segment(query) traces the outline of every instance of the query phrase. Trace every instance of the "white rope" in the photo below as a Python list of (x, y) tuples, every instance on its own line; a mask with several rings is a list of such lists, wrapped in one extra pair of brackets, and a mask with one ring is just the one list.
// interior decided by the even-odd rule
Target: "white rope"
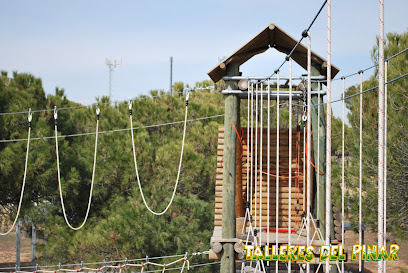
[(262, 194), (263, 190), (262, 186), (263, 178), (263, 174), (262, 170), (263, 170), (262, 166), (263, 162), (262, 158), (263, 142), (263, 83), (261, 83), (261, 90), (260, 111), (260, 143), (259, 147), (260, 151), (260, 162), (259, 166), (260, 184), (260, 194), (259, 199), (260, 197), (259, 217), (259, 244), (262, 245), (262, 203), (263, 205), (262, 198)]
[[(271, 94), (270, 87), (270, 79), (268, 79), (268, 88), (267, 86), (268, 94), (268, 103), (267, 124), (267, 244), (269, 247), (270, 241), (270, 98), (271, 100), (270, 95)], [(268, 261), (267, 263), (268, 267), (270, 265), (270, 261)], [(279, 108), (279, 104), (277, 104), (277, 108)], [(279, 98), (279, 93), (278, 96)]]
[[(326, 194), (325, 211), (326, 209), (325, 229), (326, 245), (330, 245), (330, 237), (331, 215), (331, 122), (332, 117), (331, 94), (331, 55), (331, 0), (328, 0), (327, 3), (327, 65), (327, 109), (326, 118), (327, 126), (326, 139), (327, 137), (326, 146)], [(326, 273), (329, 273), (330, 269), (329, 264), (329, 259), (327, 259), (325, 269)]]
[[(317, 165), (320, 170), (320, 105), (318, 105), (317, 108), (317, 118), (318, 122), (317, 129)], [(317, 197), (316, 204), (320, 204), (320, 178), (321, 174), (320, 174), (319, 170), (315, 173), (317, 173), (316, 182), (317, 180), (316, 195), (316, 199)], [(321, 84), (322, 83), (318, 82), (318, 104), (320, 104), (321, 103), (320, 98), (320, 92)], [(317, 219), (320, 219), (320, 205), (317, 205)]]
[(100, 110), (98, 105), (96, 112), (97, 114), (96, 130), (95, 141), (95, 145), (94, 158), (92, 175), (91, 184), (88, 202), (86, 214), (84, 219), (82, 223), (79, 227), (74, 227), (70, 224), (66, 214), (63, 197), (60, 172), (59, 159), (58, 137), (57, 118), (58, 118), (56, 105), (54, 108), (55, 130), (56, 152), (57, 166), (58, 180), (59, 188), (59, 192), (63, 214), (65, 221), (69, 228), (73, 230), (78, 230), (82, 228), (85, 224), (88, 218), (92, 200), (92, 194), (93, 190), (95, 173), (96, 163), (97, 148), (98, 138), (99, 116)]
[[(387, 100), (388, 102), (387, 93), (387, 85), (385, 85), (384, 94), (385, 99), (384, 106), (384, 246), (386, 247), (387, 243), (386, 239), (386, 235), (387, 227), (386, 229), (387, 215), (387, 137), (388, 133), (387, 124)], [(388, 62), (386, 60), (384, 70), (385, 68), (384, 74), (385, 82), (387, 82)], [(386, 262), (384, 259), (384, 272), (386, 272)]]
[(253, 117), (254, 103), (253, 96), (254, 98), (253, 87), (253, 83), (251, 83), (251, 143), (251, 152), (250, 150), (251, 157), (250, 176), (250, 213), (252, 218), (253, 212), (253, 203), (252, 205), (253, 199), (253, 167), (254, 163), (253, 152), (254, 145), (253, 138), (254, 134)]
[[(363, 152), (362, 154), (363, 138), (363, 94), (360, 94), (360, 109), (359, 107), (360, 113), (360, 125), (359, 130), (360, 128), (359, 135), (359, 244), (362, 245), (362, 158)], [(360, 76), (360, 91), (362, 90), (363, 86), (363, 74), (361, 71)], [(362, 269), (362, 264), (361, 253), (359, 253), (359, 270), (361, 273)]]
[[(280, 91), (279, 84), (280, 86), (279, 78), (280, 74), (279, 71), (276, 72), (277, 76), (277, 110), (276, 115), (277, 119), (276, 134), (276, 141), (277, 139), (276, 148), (276, 194), (276, 201), (275, 208), (276, 206), (275, 224), (276, 228), (275, 233), (275, 237), (276, 249), (278, 249), (279, 227), (279, 125), (280, 127), (279, 120), (279, 113), (280, 111), (279, 106), (280, 100), (279, 95)], [(276, 261), (275, 266), (275, 272), (278, 273), (278, 261)]]
[[(342, 240), (342, 244), (345, 245), (344, 222), (344, 212), (345, 206), (344, 202), (345, 194), (345, 146), (345, 101), (343, 101), (342, 110), (342, 183), (341, 187), (342, 193), (342, 217), (341, 226), (342, 230), (341, 232)], [(345, 79), (343, 76), (343, 98), (345, 95)], [(344, 273), (344, 261), (342, 261), (341, 264), (341, 272)]]
[[(377, 222), (378, 230), (378, 249), (383, 245), (384, 239), (384, 86), (385, 82), (384, 77), (384, 32), (384, 0), (379, 0), (379, 42), (378, 55), (379, 67), (378, 74), (379, 78), (378, 111), (378, 224)], [(383, 260), (378, 261), (378, 273), (383, 272), (384, 266)]]
[(135, 146), (134, 137), (133, 127), (132, 114), (132, 104), (130, 100), (129, 102), (130, 123), (131, 125), (131, 133), (133, 153), (135, 169), (136, 177), (137, 177), (138, 185), (141, 195), (144, 204), (148, 210), (148, 211), (157, 216), (162, 215), (167, 212), (167, 211), (170, 207), (174, 199), (176, 191), (178, 186), (181, 169), (183, 154), (185, 142), (187, 120), (188, 108), (189, 92), (187, 92), (186, 97), (186, 101), (185, 116), (183, 134), (182, 145), (181, 150), (180, 159), (177, 176), (173, 191), (172, 196), (167, 206), (164, 210), (160, 212), (156, 212), (151, 209), (147, 203), (142, 189), (138, 171), (137, 163)]
[(306, 212), (306, 201), (305, 197), (306, 189), (306, 164), (305, 166), (306, 162), (306, 127), (304, 127), (303, 130), (303, 212)]
[(30, 140), (31, 126), (32, 116), (31, 109), (30, 109), (28, 118), (29, 124), (28, 132), (27, 145), (26, 153), (25, 166), (23, 180), (22, 186), (19, 203), (17, 211), (16, 216), (12, 225), (8, 231), (4, 233), (0, 232), (0, 235), (7, 235), (12, 231), (18, 220), (23, 198), (26, 180), (27, 170), (28, 161), (29, 149)]
[(254, 218), (255, 227), (256, 229), (257, 223), (257, 201), (258, 195), (257, 191), (258, 177), (257, 173), (258, 167), (257, 165), (258, 161), (258, 82), (256, 85), (256, 103), (255, 126), (255, 182), (254, 180), (255, 186), (255, 194), (254, 198), (255, 200), (255, 204), (254, 211), (255, 211), (254, 215), (255, 219)]
[[(247, 103), (248, 104), (247, 107), (248, 111), (247, 112), (247, 128), (246, 132), (247, 138), (246, 153), (247, 173), (246, 188), (247, 192), (246, 201), (247, 201), (246, 208), (246, 212), (249, 208), (249, 204), (250, 190), (249, 192), (250, 187), (249, 185), (250, 181), (249, 176), (250, 176), (249, 167), (249, 147), (250, 143), (249, 141), (250, 133), (249, 135), (250, 121), (250, 97), (252, 96), (250, 84), (248, 89), (247, 96), (248, 94)], [(244, 222), (244, 227), (245, 225), (245, 220)]]
[[(311, 208), (311, 183), (312, 181), (311, 176), (312, 172), (311, 167), (311, 149), (312, 151), (311, 143), (311, 37), (309, 32), (307, 33), (308, 41), (308, 57), (307, 64), (308, 64), (307, 68), (308, 72), (307, 95), (307, 142), (306, 148), (307, 147), (306, 163), (307, 171), (307, 200), (306, 225), (307, 241), (307, 245), (311, 244), (310, 243), (310, 230)], [(308, 261), (306, 264), (306, 272), (309, 273), (310, 271), (310, 264)]]
[[(288, 245), (291, 245), (291, 228), (292, 198), (292, 142), (293, 138), (292, 133), (292, 60), (290, 57), (289, 62), (290, 77), (289, 84), (289, 193), (288, 208), (289, 212), (288, 223)], [(291, 261), (289, 261), (288, 266), (288, 273), (291, 273)]]

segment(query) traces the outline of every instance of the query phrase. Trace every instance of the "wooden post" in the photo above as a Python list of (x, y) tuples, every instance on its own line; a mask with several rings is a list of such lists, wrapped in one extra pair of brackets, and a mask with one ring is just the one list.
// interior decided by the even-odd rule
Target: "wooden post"
[[(236, 146), (237, 144), (236, 155), (236, 182), (235, 199), (236, 209), (235, 213), (237, 218), (240, 217), (244, 217), (244, 209), (242, 191), (242, 161), (241, 156), (242, 150), (240, 138), (239, 140), (237, 136)], [(240, 109), (240, 99), (238, 99), (237, 120), (237, 124), (235, 124), (237, 130), (239, 135), (241, 135)]]
[[(235, 198), (236, 166), (236, 147), (237, 137), (236, 133), (230, 123), (237, 124), (238, 105), (239, 98), (235, 95), (225, 95), (225, 102), (224, 135), (224, 150), (223, 173), (222, 223), (222, 239), (231, 239), (236, 237)], [(223, 250), (221, 254), (221, 273), (235, 273), (235, 261), (234, 242), (227, 242), (223, 244)], [(239, 66), (234, 64), (227, 65), (227, 76), (235, 76), (239, 74)], [(237, 88), (237, 83), (233, 81), (225, 81), (226, 89), (233, 90)]]
[[(315, 164), (318, 169), (324, 172), (325, 168), (326, 156), (325, 152), (326, 148), (326, 131), (325, 112), (324, 105), (312, 107), (312, 118), (313, 140), (314, 154)], [(313, 213), (316, 219), (320, 220), (320, 229), (324, 238), (325, 234), (325, 175), (321, 175), (316, 169), (315, 171), (315, 177), (320, 176), (319, 180), (320, 184), (315, 187), (316, 192), (315, 195), (316, 197), (313, 202)], [(320, 102), (318, 96), (312, 96), (312, 105), (323, 103), (323, 96), (320, 96)], [(312, 76), (320, 76), (320, 72), (316, 67), (312, 66)], [(312, 90), (314, 91), (318, 89), (318, 83), (312, 83)], [(319, 132), (320, 150), (317, 149), (318, 143), (318, 130)], [(318, 120), (318, 107), (320, 107), (320, 120)], [(317, 188), (319, 188), (319, 195), (317, 199)], [(319, 215), (317, 215), (317, 207), (319, 207)], [(317, 161), (319, 153), (319, 163)], [(317, 182), (316, 178), (315, 180), (316, 184)], [(316, 200), (319, 199), (319, 202)]]
[[(312, 107), (312, 121), (313, 137), (314, 157), (315, 165), (323, 172), (325, 172), (326, 160), (326, 120), (325, 109), (324, 105), (320, 105)], [(313, 201), (313, 214), (320, 222), (320, 229), (322, 233), (323, 237), (325, 237), (325, 193), (325, 188), (326, 182), (325, 175), (320, 175), (320, 184), (316, 186), (315, 191), (316, 189), (315, 196), (317, 197), (317, 187), (319, 187), (319, 204), (316, 197)], [(318, 96), (312, 96), (312, 104), (314, 105), (323, 103), (323, 96), (320, 96), (320, 101), (318, 100)], [(319, 70), (312, 64), (312, 76), (321, 76)], [(312, 83), (312, 90), (317, 92), (318, 88), (318, 83)], [(334, 238), (334, 224), (332, 218), (331, 229), (331, 237)], [(319, 130), (320, 142), (320, 151), (318, 151), (317, 146), (317, 142), (318, 132)], [(320, 120), (317, 119), (318, 113), (318, 107), (320, 107)], [(320, 162), (317, 162), (318, 154), (320, 152)], [(315, 178), (319, 174), (318, 170), (315, 170)], [(317, 215), (317, 207), (319, 207), (319, 215)], [(314, 181), (317, 182), (316, 178)]]
[(16, 263), (15, 268), (16, 266), (16, 271), (19, 271), (20, 269), (20, 224), (21, 224), (19, 219), (16, 224)]

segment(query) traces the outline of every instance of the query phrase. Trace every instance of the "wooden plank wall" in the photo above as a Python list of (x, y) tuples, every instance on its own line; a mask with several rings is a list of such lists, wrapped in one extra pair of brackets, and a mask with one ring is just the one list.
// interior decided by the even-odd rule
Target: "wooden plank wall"
[[(296, 128), (292, 130), (292, 227), (300, 225), (304, 199), (303, 192), (303, 130), (298, 133)], [(289, 187), (288, 183), (289, 159), (289, 129), (280, 129), (280, 143), (279, 152), (280, 156), (279, 163), (280, 176), (279, 189), (279, 227), (288, 227), (288, 216), (289, 212), (288, 207)], [(222, 163), (224, 147), (224, 127), (220, 127), (218, 137), (217, 162), (216, 184), (215, 195), (216, 200), (215, 207), (215, 226), (222, 226), (222, 195), (223, 173)], [(262, 227), (266, 227), (267, 223), (267, 210), (269, 209), (270, 216), (269, 220), (271, 229), (275, 227), (276, 216), (276, 176), (270, 176), (270, 205), (267, 209), (267, 174), (262, 174)], [(242, 197), (244, 201), (244, 208), (246, 205), (247, 175), (247, 165), (252, 163), (250, 161), (250, 152), (247, 151), (247, 128), (243, 128), (243, 134), (242, 181)], [(270, 142), (270, 174), (276, 174), (276, 129), (271, 129)], [(263, 127), (262, 142), (262, 171), (267, 173), (267, 129)], [(257, 186), (258, 190), (257, 197), (257, 222), (259, 222), (259, 194), (260, 180), (259, 169), (260, 155), (258, 147), (258, 163)], [(253, 158), (254, 163), (253, 168), (255, 168), (255, 146)], [(258, 133), (258, 146), (260, 142), (260, 133)], [(297, 175), (298, 165), (300, 172), (298, 177)], [(255, 181), (255, 174), (253, 171), (253, 181)], [(255, 206), (255, 201), (253, 197), (253, 209)], [(253, 186), (253, 196), (255, 196), (254, 185)], [(247, 156), (249, 156), (248, 163), (247, 162)], [(255, 135), (254, 137), (254, 146), (255, 144)], [(296, 158), (298, 156), (298, 164)]]

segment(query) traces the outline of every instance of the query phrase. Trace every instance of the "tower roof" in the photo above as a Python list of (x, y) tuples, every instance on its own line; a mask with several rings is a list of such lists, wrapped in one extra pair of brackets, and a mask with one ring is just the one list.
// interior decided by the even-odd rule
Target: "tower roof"
[[(274, 24), (270, 24), (259, 33), (230, 56), (226, 58), (211, 70), (208, 74), (213, 81), (217, 82), (222, 79), (222, 77), (227, 75), (226, 66), (233, 64), (237, 64), (240, 66), (254, 56), (264, 52), (269, 48), (273, 48), (287, 55), (298, 42), (298, 41)], [(307, 70), (307, 47), (301, 44), (299, 44), (291, 56), (293, 60), (306, 70)], [(316, 53), (312, 51), (312, 65), (318, 69), (321, 75), (326, 75), (327, 71), (327, 61)], [(333, 79), (339, 71), (338, 68), (332, 65), (331, 73)]]

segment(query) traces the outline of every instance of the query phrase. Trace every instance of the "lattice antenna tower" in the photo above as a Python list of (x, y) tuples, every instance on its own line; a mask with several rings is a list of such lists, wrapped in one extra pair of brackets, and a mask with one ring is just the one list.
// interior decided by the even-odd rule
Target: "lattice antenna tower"
[(115, 67), (116, 69), (116, 66), (122, 65), (122, 59), (118, 60), (116, 58), (112, 59), (105, 58), (105, 64), (108, 66), (109, 70), (109, 100), (111, 100), (112, 94), (112, 74)]

